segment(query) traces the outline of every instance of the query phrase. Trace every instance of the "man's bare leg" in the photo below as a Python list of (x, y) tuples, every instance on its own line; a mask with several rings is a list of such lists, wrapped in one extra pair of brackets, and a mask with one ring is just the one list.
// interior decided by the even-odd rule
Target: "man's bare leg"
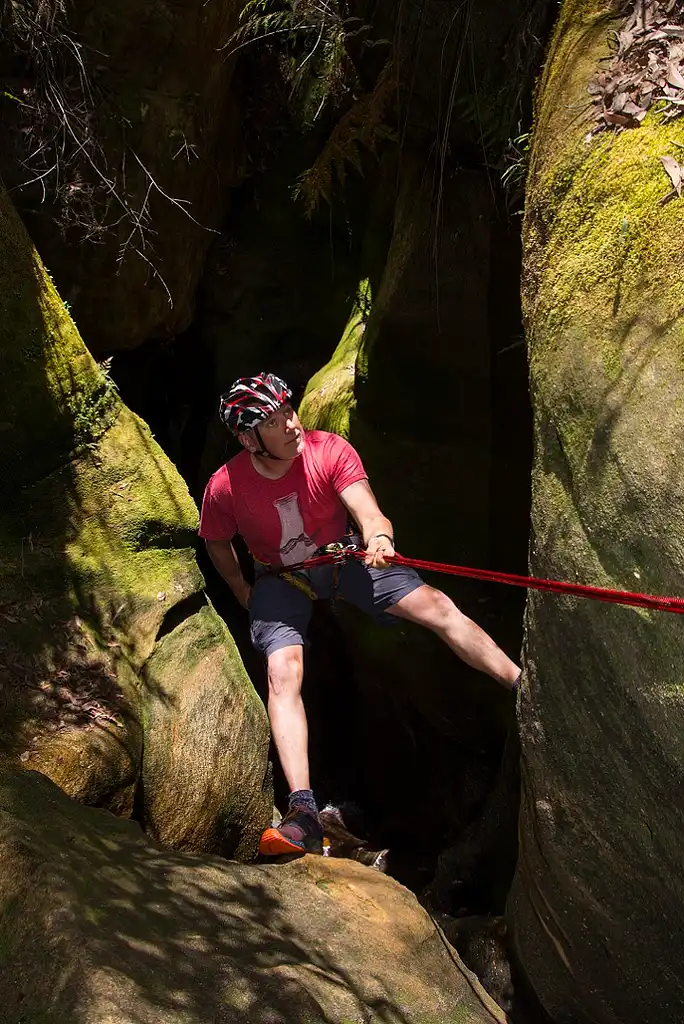
[(446, 594), (427, 585), (423, 585), (399, 600), (387, 611), (399, 617), (427, 627), (435, 633), (467, 664), (487, 674), (508, 689), (512, 689), (520, 674), (520, 669), (496, 644), (487, 633), (461, 612)]
[(268, 700), (268, 713), (273, 738), (290, 792), (310, 789), (308, 753), (308, 729), (306, 715), (301, 696), (303, 673), (303, 649), (301, 645), (291, 645), (277, 650), (269, 656), (267, 662), (269, 695)]
[(295, 853), (322, 853), (323, 834), (314, 797), (310, 788), (308, 754), (308, 731), (306, 715), (301, 696), (303, 673), (303, 649), (301, 645), (290, 645), (275, 652), (267, 658), (269, 691), (268, 711), (272, 734), (284, 774), (290, 790), (287, 813), (279, 825), (266, 829), (260, 839), (259, 852), (267, 856), (277, 856)]

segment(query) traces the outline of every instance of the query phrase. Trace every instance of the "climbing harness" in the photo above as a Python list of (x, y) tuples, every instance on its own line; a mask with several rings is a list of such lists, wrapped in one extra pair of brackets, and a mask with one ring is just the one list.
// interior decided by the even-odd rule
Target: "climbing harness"
[[(397, 554), (387, 557), (388, 562), (425, 571), (431, 571), (560, 594), (566, 594), (600, 601), (680, 614), (684, 614), (684, 597), (645, 594), (555, 580), (499, 572), (410, 558)], [(270, 567), (273, 572), (283, 575), (333, 563), (338, 574), (340, 565), (349, 558), (361, 560), (365, 558), (366, 552), (357, 545), (337, 542), (322, 548), (310, 558), (286, 567)]]
[(279, 576), (305, 593), (311, 600), (316, 600), (318, 596), (313, 588), (306, 579), (295, 574), (300, 571), (329, 564), (333, 564), (332, 590), (336, 591), (339, 580), (339, 571), (347, 558), (365, 554), (356, 543), (350, 542), (337, 541), (320, 547), (314, 556), (302, 562), (289, 566), (278, 567), (259, 562), (258, 564), (264, 567), (266, 571)]

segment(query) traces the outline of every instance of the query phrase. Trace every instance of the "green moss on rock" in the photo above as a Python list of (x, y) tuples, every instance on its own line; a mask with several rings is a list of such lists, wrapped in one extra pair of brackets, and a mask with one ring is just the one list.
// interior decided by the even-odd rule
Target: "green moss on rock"
[[(165, 722), (172, 731), (182, 729), (194, 739), (184, 746), (183, 776), (194, 795), (194, 802), (164, 804), (160, 794), (177, 779), (178, 754), (172, 743), (156, 752), (154, 783), (147, 779), (144, 798), (156, 831), (172, 842), (191, 832), (196, 850), (205, 842), (215, 849), (217, 831), (229, 832), (233, 853), (253, 855), (255, 830), (272, 805), (265, 765), (268, 742), (267, 717), (242, 667), (230, 635), (212, 607), (201, 607), (203, 580), (195, 561), (194, 538), (199, 516), (186, 487), (143, 423), (124, 406), (88, 353), (7, 198), (0, 195), (0, 269), (3, 274), (0, 327), (0, 390), (10, 418), (0, 437), (0, 465), (6, 485), (0, 500), (0, 664), (3, 675), (0, 690), (0, 759), (44, 772), (74, 798), (130, 814), (141, 768), (143, 729), (159, 692), (202, 691), (196, 722), (180, 717), (172, 699), (165, 707)], [(212, 773), (196, 769), (214, 759), (217, 726), (231, 736), (230, 753)], [(157, 639), (172, 614), (176, 626), (162, 642)], [(197, 660), (211, 662), (211, 672), (199, 671)], [(160, 651), (173, 651), (165, 661)]]
[[(531, 570), (536, 575), (654, 593), (681, 593), (684, 573), (684, 362), (684, 285), (677, 269), (684, 240), (681, 200), (664, 201), (672, 188), (659, 157), (682, 152), (684, 121), (666, 122), (655, 108), (638, 128), (593, 136), (587, 85), (609, 58), (608, 32), (620, 27), (614, 4), (565, 2), (540, 87), (525, 216), (523, 290), (535, 422)], [(517, 954), (552, 1019), (656, 1022), (684, 1007), (684, 993), (670, 937), (683, 905), (682, 862), (678, 815), (671, 806), (672, 770), (684, 762), (684, 705), (681, 700), (681, 629), (677, 617), (535, 593), (528, 598), (526, 631), (527, 681), (520, 708), (524, 771), (521, 853), (510, 906)]]
[(73, 454), (80, 445), (94, 442), (105, 430), (116, 408), (115, 395), (111, 386), (83, 345), (69, 316), (35, 250), (28, 244), (24, 228), (3, 191), (0, 195), (0, 274), (3, 284), (0, 294), (0, 371), (3, 399), (0, 427), (0, 465), (8, 485), (2, 497), (44, 476)]
[(158, 641), (145, 667), (145, 735), (142, 780), (145, 793), (145, 823), (147, 832), (176, 849), (216, 852), (243, 860), (255, 858), (260, 835), (271, 822), (273, 803), (264, 708), (246, 673), (232, 637), (211, 606), (207, 605)]
[(370, 283), (367, 279), (360, 283), (353, 310), (341, 339), (330, 360), (312, 377), (307, 386), (299, 411), (302, 422), (307, 429), (326, 429), (349, 439), (350, 427), (350, 416), (355, 406), (354, 389), (356, 364), (372, 303)]

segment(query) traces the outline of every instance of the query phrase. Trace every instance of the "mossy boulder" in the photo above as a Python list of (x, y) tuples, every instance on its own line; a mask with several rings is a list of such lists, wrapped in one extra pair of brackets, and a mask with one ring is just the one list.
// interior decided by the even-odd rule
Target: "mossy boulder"
[(206, 605), (158, 640), (144, 668), (145, 726), (142, 777), (144, 800), (144, 824), (150, 834), (176, 849), (217, 852), (240, 859), (250, 859), (272, 806), (271, 776), (265, 763), (264, 711), (245, 673), (233, 637), (211, 606)]
[(368, 280), (363, 280), (359, 285), (353, 309), (340, 341), (331, 358), (308, 382), (299, 409), (299, 414), (307, 429), (324, 429), (338, 434), (348, 439), (350, 435), (350, 418), (356, 403), (354, 392), (357, 359), (372, 306), (371, 288)]
[[(267, 718), (224, 626), (202, 596), (203, 581), (193, 553), (198, 514), (183, 482), (155, 442), (145, 424), (124, 407), (107, 379), (87, 351), (5, 193), (0, 196), (0, 382), (3, 416), (0, 432), (0, 464), (5, 485), (0, 501), (0, 666), (1, 760), (43, 771), (74, 798), (130, 814), (141, 768), (144, 727), (164, 693), (166, 722), (193, 735), (193, 746), (163, 742), (161, 730), (149, 747), (156, 760), (154, 786), (136, 790), (152, 830), (174, 837), (180, 833), (174, 815), (215, 849), (218, 819), (232, 849), (254, 852), (259, 829), (269, 820), (271, 802), (267, 778)], [(155, 803), (155, 792), (179, 772), (195, 787), (193, 807)], [(200, 729), (178, 695), (186, 682), (202, 722)], [(210, 774), (205, 769), (219, 729), (224, 741), (222, 756)], [(211, 672), (196, 670), (200, 658), (209, 658)]]
[[(681, 595), (684, 575), (684, 294), (679, 265), (684, 236), (681, 199), (665, 200), (672, 188), (659, 157), (682, 153), (684, 121), (667, 121), (656, 104), (637, 129), (592, 134), (595, 113), (586, 91), (592, 79), (611, 64), (610, 34), (621, 27), (617, 5), (589, 0), (565, 0), (539, 90), (525, 217), (523, 288), (535, 423), (531, 571), (536, 575), (629, 590)], [(678, 616), (549, 595), (530, 594), (526, 617), (525, 680), (520, 705), (523, 789), (519, 864), (509, 907), (518, 959), (553, 1021), (577, 1024), (631, 1024), (682, 1019), (684, 991), (679, 956), (684, 893), (679, 790), (684, 770), (684, 694), (681, 669), (682, 623)]]
[(362, 1024), (400, 1020), (406, 1024), (504, 1024), (505, 1016), (462, 963), (413, 894), (383, 874), (352, 861), (309, 856), (283, 865), (247, 865), (167, 850), (145, 837), (136, 824), (75, 804), (40, 774), (0, 769), (0, 999), (6, 1021), (107, 1024), (135, 1021), (165, 1024)]
[[(169, 338), (186, 329), (192, 317), (197, 285), (207, 251), (227, 211), (232, 188), (242, 182), (245, 166), (238, 93), (233, 80), (235, 59), (227, 54), (231, 36), (237, 27), (242, 1), (181, 0), (172, 4), (146, 0), (122, 0), (115, 7), (103, 0), (75, 0), (55, 7), (49, 38), (54, 49), (48, 96), (67, 105), (68, 128), (60, 123), (58, 135), (65, 138), (56, 174), (65, 184), (57, 188), (53, 174), (14, 191), (15, 200), (64, 299), (70, 303), (89, 350), (96, 353), (134, 347), (148, 338)], [(32, 176), (7, 145), (1, 167), (8, 186), (23, 186)], [(89, 142), (78, 150), (81, 119), (87, 119)], [(31, 107), (32, 147), (41, 133)], [(30, 90), (35, 86), (30, 70), (25, 85)], [(50, 137), (41, 139), (51, 154)], [(22, 111), (9, 110), (13, 122)], [(87, 83), (79, 96), (78, 80)], [(20, 136), (23, 121), (14, 125)]]

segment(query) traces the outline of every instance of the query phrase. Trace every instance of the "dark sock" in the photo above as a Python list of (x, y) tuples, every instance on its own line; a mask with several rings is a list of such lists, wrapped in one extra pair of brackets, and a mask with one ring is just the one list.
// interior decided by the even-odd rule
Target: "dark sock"
[(305, 808), (318, 818), (319, 812), (313, 793), (311, 789), (293, 791), (289, 796), (289, 807), (298, 806)]

